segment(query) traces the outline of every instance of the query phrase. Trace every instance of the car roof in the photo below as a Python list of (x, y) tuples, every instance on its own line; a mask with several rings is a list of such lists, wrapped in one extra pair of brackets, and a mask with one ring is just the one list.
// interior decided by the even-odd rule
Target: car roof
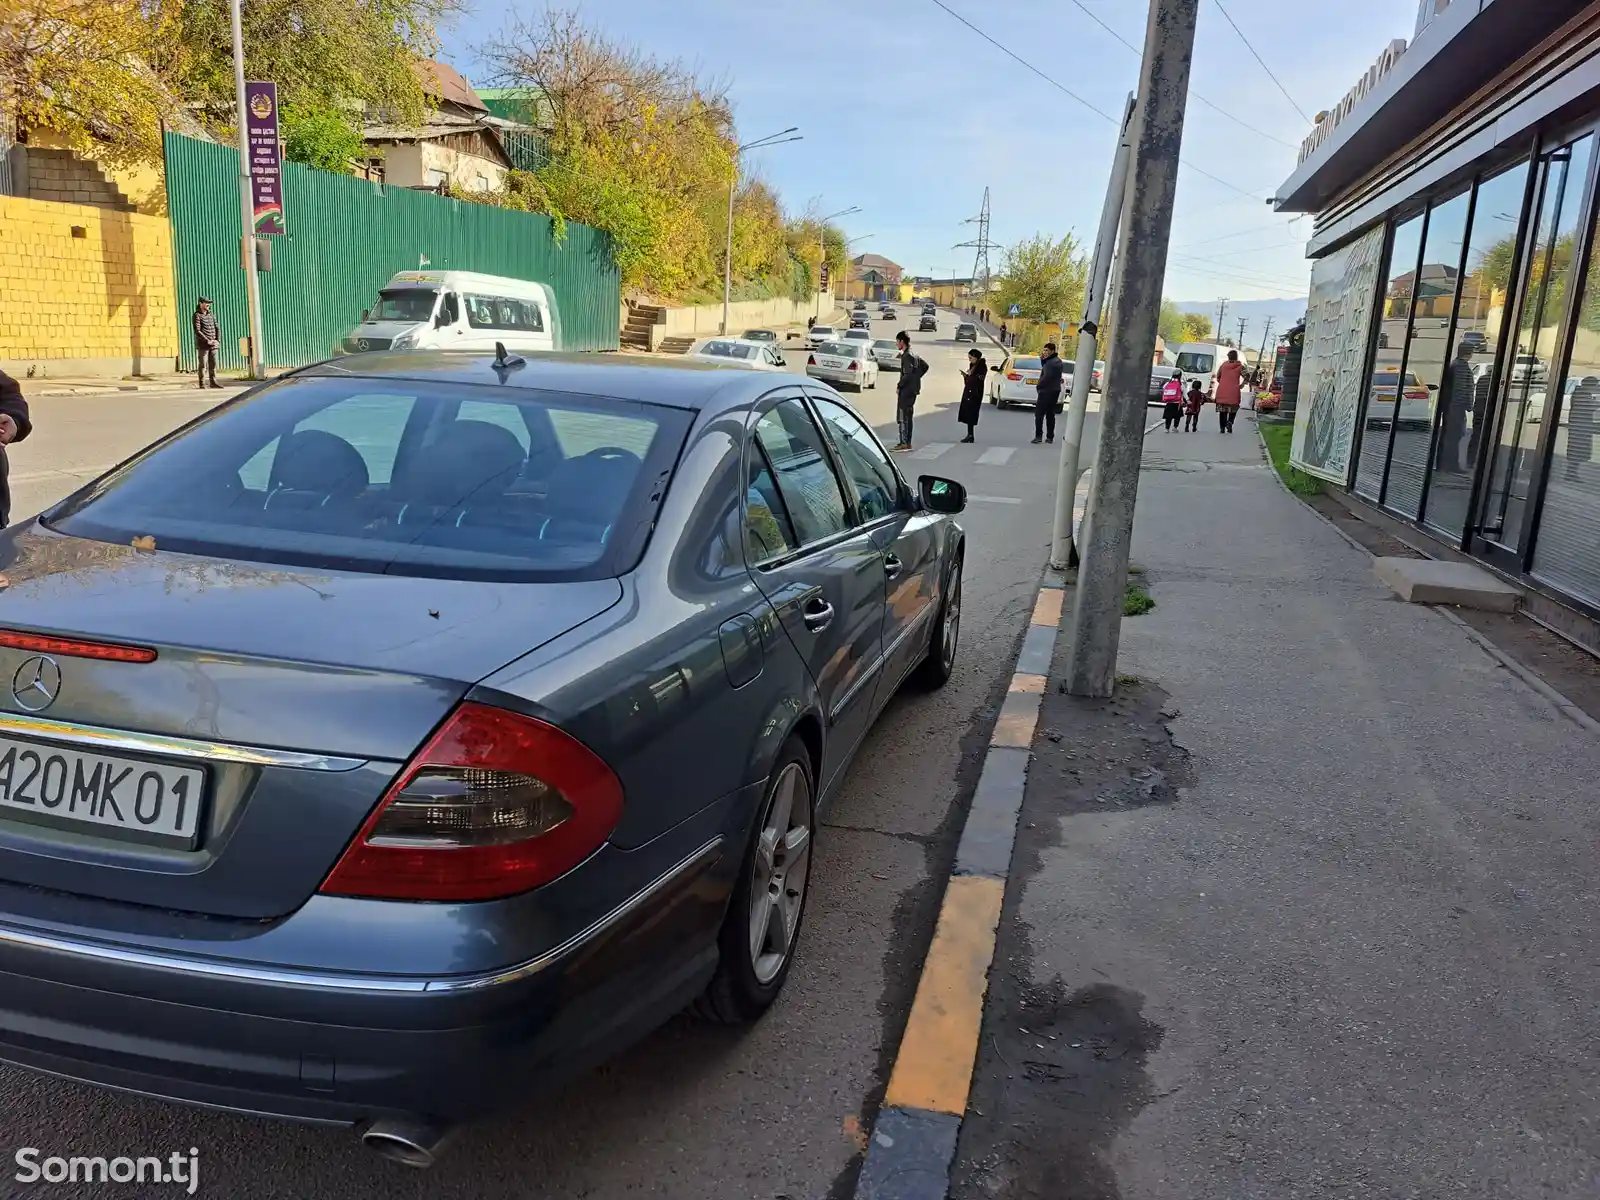
[(693, 411), (736, 407), (771, 389), (776, 374), (726, 366), (687, 356), (648, 358), (608, 353), (531, 352), (524, 354), (525, 364), (511, 369), (495, 368), (492, 355), (458, 351), (392, 351), (366, 353), (326, 361), (295, 372), (285, 380), (308, 378), (374, 378), (449, 385), (481, 385), (596, 396), (663, 405)]

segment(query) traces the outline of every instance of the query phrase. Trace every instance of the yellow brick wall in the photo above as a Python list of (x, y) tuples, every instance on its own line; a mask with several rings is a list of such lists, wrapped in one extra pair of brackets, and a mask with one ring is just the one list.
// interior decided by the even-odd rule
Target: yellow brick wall
[[(126, 360), (129, 372), (171, 370), (178, 348), (170, 226), (165, 218), (98, 208), (0, 196), (0, 360), (22, 361), (100, 358)], [(85, 236), (72, 236), (76, 226)]]

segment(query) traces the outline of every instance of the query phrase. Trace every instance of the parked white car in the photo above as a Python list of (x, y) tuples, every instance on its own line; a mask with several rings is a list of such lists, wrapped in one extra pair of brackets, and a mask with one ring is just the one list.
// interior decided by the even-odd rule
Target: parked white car
[[(1037, 386), (1042, 362), (1038, 355), (1019, 355), (1009, 352), (1000, 365), (992, 369), (989, 391), (990, 403), (1002, 408), (1013, 405), (1035, 407), (1037, 400)], [(1063, 396), (1070, 394), (1075, 364), (1073, 360), (1063, 359)]]
[(824, 342), (808, 358), (806, 374), (841, 387), (850, 387), (858, 391), (876, 387), (879, 370), (875, 359), (870, 351), (868, 342), (839, 340)]
[(784, 369), (784, 361), (773, 345), (764, 342), (737, 338), (711, 338), (697, 345), (689, 352), (688, 357), (703, 361), (758, 370), (779, 371)]
[(541, 282), (458, 271), (408, 271), (397, 274), (380, 290), (376, 302), (341, 342), (344, 353), (386, 350), (462, 350), (491, 353), (498, 343), (515, 352), (562, 350), (559, 313), (553, 288)]

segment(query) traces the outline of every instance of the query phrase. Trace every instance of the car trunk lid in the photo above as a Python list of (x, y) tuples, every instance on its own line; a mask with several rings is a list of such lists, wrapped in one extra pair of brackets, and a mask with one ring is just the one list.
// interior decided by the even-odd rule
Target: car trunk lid
[(0, 649), (0, 879), (114, 900), (224, 916), (262, 918), (290, 912), (312, 893), (398, 769), (473, 683), (512, 659), (607, 610), (622, 594), (616, 580), (546, 584), (475, 582), (314, 571), (142, 550), (59, 535), (36, 524), (11, 534), (1, 552), (0, 629), (155, 650), (152, 662), (109, 661), (72, 652), (41, 655), (27, 643)]

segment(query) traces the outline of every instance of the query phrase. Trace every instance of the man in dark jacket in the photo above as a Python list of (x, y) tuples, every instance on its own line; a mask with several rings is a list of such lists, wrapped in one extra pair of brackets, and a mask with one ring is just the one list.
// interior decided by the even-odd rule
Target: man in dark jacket
[(1032, 440), (1033, 444), (1038, 444), (1042, 441), (1053, 443), (1056, 418), (1060, 408), (1064, 379), (1064, 363), (1057, 353), (1055, 343), (1045, 343), (1041, 353), (1041, 367), (1036, 389), (1035, 426), (1035, 436)]
[(929, 371), (929, 363), (912, 352), (909, 334), (902, 330), (896, 338), (900, 352), (900, 371), (897, 395), (897, 414), (900, 441), (892, 450), (903, 452), (912, 449), (914, 407), (920, 391), (922, 378)]
[(9, 523), (10, 508), (9, 469), (5, 447), (26, 438), (32, 432), (28, 405), (17, 382), (0, 370), (0, 529)]
[(217, 349), (220, 345), (220, 332), (217, 320), (211, 309), (211, 302), (208, 298), (200, 297), (192, 321), (196, 348), (199, 364), (199, 388), (207, 387), (207, 371), (209, 366), (209, 388), (220, 388), (216, 376)]

